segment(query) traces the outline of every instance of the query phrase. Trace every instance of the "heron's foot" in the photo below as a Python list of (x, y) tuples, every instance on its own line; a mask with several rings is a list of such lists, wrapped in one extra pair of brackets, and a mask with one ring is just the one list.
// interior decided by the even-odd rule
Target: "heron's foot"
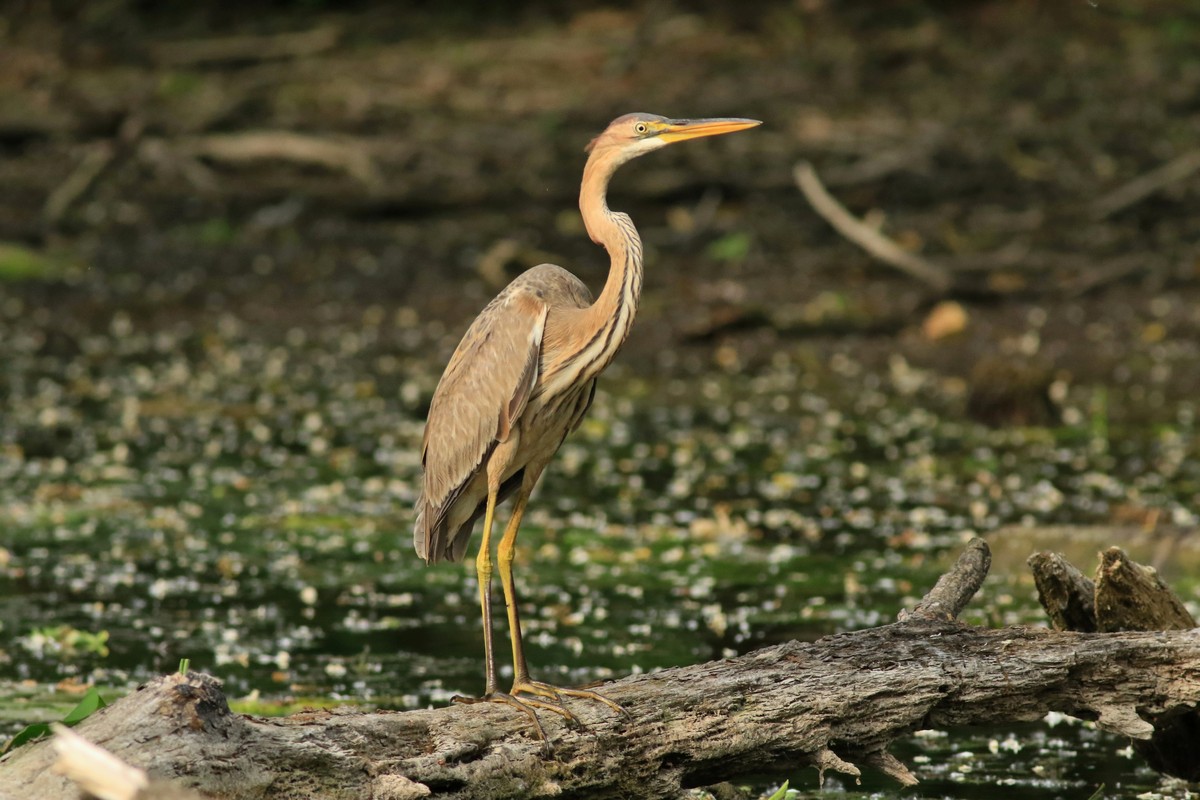
[[(512, 695), (532, 695), (548, 698), (559, 708), (566, 710), (562, 705), (565, 697), (570, 697), (584, 699), (602, 703), (626, 718), (631, 718), (629, 712), (617, 703), (592, 690), (557, 687), (543, 682), (526, 679), (517, 679), (510, 691)], [(565, 715), (578, 722), (577, 718), (568, 710)]]
[(557, 703), (529, 697), (521, 698), (514, 696), (517, 692), (509, 693), (497, 692), (493, 691), (479, 697), (468, 697), (456, 695), (451, 698), (452, 702), (463, 704), (475, 704), (488, 702), (508, 705), (524, 713), (530, 721), (539, 739), (549, 747), (549, 740), (535, 710), (539, 708), (557, 713), (565, 718), (578, 724), (578, 720), (573, 713)]

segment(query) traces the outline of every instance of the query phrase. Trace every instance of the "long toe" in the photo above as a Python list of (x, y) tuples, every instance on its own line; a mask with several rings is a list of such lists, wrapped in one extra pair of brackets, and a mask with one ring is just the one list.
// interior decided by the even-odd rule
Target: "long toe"
[(564, 697), (571, 697), (590, 700), (601, 703), (627, 718), (631, 716), (622, 706), (598, 693), (590, 690), (558, 687), (540, 681), (524, 680), (515, 683), (511, 691), (513, 695), (523, 694), (527, 695), (531, 694), (552, 699), (561, 704)]
[(534, 708), (541, 708), (559, 713), (571, 720), (575, 719), (573, 714), (561, 706), (535, 699), (518, 698), (513, 695), (500, 692), (492, 692), (479, 697), (466, 697), (457, 695), (452, 698), (452, 702), (468, 705), (482, 703), (498, 703), (518, 709), (528, 717), (538, 738), (550, 749), (549, 740)]

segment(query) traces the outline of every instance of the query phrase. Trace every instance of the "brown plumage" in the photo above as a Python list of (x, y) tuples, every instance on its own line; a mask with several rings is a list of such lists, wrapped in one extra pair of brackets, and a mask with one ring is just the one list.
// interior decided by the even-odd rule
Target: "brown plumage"
[[(629, 216), (607, 208), (606, 189), (613, 172), (624, 162), (673, 142), (742, 130), (761, 123), (739, 119), (672, 120), (649, 114), (627, 114), (613, 121), (589, 146), (580, 195), (580, 209), (590, 238), (607, 249), (612, 263), (604, 288), (595, 302), (585, 285), (563, 268), (543, 263), (513, 280), (475, 319), (452, 356), (432, 398), (422, 448), (423, 477), (414, 530), (414, 549), (429, 563), (462, 559), (477, 519), (484, 517), (483, 537), (476, 562), (485, 632), (486, 686), (482, 701), (505, 702), (527, 712), (542, 738), (545, 734), (532, 708), (544, 708), (572, 718), (561, 704), (562, 695), (590, 698), (620, 709), (616, 704), (592, 692), (557, 688), (531, 680), (525, 663), (511, 564), (515, 539), (528, 498), (541, 473), (568, 434), (577, 427), (591, 402), (597, 375), (609, 364), (629, 334), (642, 286), (642, 243)], [(491, 537), (496, 505), (514, 494), (517, 500), (496, 554), (510, 622), (515, 678), (510, 693), (497, 692), (490, 621)]]
[[(418, 554), (430, 563), (461, 560), (476, 520), (483, 512), (487, 494), (486, 473), (481, 467), (497, 446), (511, 441), (514, 430), (527, 447), (544, 438), (553, 448), (544, 456), (548, 459), (574, 425), (560, 415), (544, 416), (538, 431), (529, 431), (531, 419), (522, 416), (536, 393), (535, 410), (544, 410), (547, 395), (538, 392), (545, 366), (559, 361), (565, 349), (561, 334), (563, 312), (587, 309), (592, 303), (591, 294), (583, 283), (561, 267), (545, 264), (529, 269), (506, 287), (479, 315), (463, 337), (439, 383), (430, 408), (422, 448), (422, 463), (426, 473), (413, 541)], [(519, 471), (527, 459), (518, 459), (514, 469), (505, 469), (506, 481)], [(501, 487), (504, 498), (517, 488), (514, 481)]]

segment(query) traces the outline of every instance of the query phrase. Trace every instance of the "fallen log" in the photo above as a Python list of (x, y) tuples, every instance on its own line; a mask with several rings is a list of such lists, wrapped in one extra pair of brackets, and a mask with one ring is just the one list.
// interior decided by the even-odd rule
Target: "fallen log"
[[(1025, 627), (986, 629), (954, 621), (986, 576), (989, 560), (987, 545), (977, 539), (929, 595), (901, 621), (882, 627), (771, 647), (738, 657), (624, 679), (605, 686), (604, 693), (629, 709), (627, 720), (596, 704), (571, 704), (585, 727), (578, 730), (551, 714), (543, 715), (551, 746), (537, 740), (524, 716), (505, 706), (482, 704), (403, 712), (308, 711), (278, 720), (231, 714), (217, 680), (198, 673), (160, 677), (84, 721), (74, 730), (155, 777), (219, 798), (492, 798), (677, 797), (681, 790), (747, 775), (794, 775), (803, 764), (858, 776), (861, 764), (877, 769), (908, 785), (918, 778), (887, 751), (892, 741), (919, 729), (963, 725), (998, 725), (1039, 719), (1052, 710), (1095, 721), (1101, 728), (1132, 739), (1147, 740), (1155, 728), (1145, 720), (1200, 702), (1200, 635), (1198, 631), (1080, 633)], [(0, 761), (0, 797), (76, 798), (75, 787), (50, 769), (54, 756), (48, 744), (24, 746)]]

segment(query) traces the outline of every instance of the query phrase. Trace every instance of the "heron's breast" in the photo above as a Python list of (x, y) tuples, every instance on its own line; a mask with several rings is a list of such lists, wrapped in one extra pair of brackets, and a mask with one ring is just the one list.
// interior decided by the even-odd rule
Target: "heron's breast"
[(531, 399), (521, 419), (522, 448), (536, 448), (539, 453), (552, 453), (558, 449), (566, 435), (576, 426), (587, 406), (591, 390), (590, 381), (578, 386), (573, 386), (561, 392), (538, 392)]

